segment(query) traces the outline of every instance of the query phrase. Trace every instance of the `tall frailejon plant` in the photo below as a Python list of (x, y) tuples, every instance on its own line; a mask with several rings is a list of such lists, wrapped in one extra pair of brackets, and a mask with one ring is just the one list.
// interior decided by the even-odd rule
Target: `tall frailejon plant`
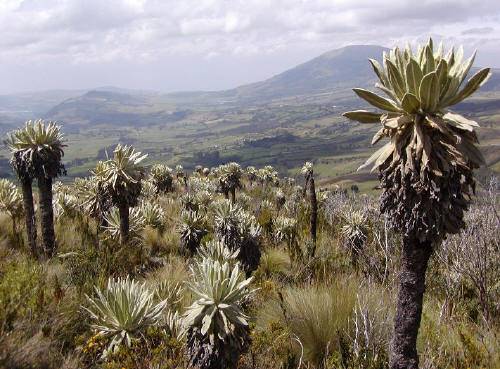
[(24, 206), (29, 245), (34, 255), (39, 254), (36, 245), (36, 227), (32, 188), (33, 179), (37, 179), (39, 194), (43, 248), (46, 256), (51, 256), (55, 250), (54, 220), (52, 198), (52, 183), (54, 178), (66, 172), (61, 161), (64, 154), (64, 144), (60, 126), (53, 122), (45, 122), (41, 120), (27, 121), (24, 127), (11, 133), (6, 141), (7, 145), (12, 153), (11, 164), (22, 185)]
[(310, 232), (312, 245), (309, 251), (310, 256), (314, 257), (315, 252), (316, 248), (317, 230), (317, 224), (318, 204), (316, 194), (314, 178), (313, 165), (311, 162), (306, 162), (302, 169), (302, 173), (305, 177), (304, 196), (307, 190), (309, 198), (311, 211), (310, 218)]
[(416, 55), (409, 46), (402, 50), (396, 48), (384, 55), (383, 67), (375, 59), (370, 61), (379, 80), (378, 86), (388, 97), (383, 97), (363, 89), (354, 89), (354, 93), (383, 112), (373, 112), (361, 110), (344, 113), (347, 118), (363, 123), (379, 123), (383, 125), (373, 138), (373, 144), (386, 137), (390, 141), (372, 155), (362, 167), (373, 165), (372, 171), (378, 169), (382, 190), (381, 211), (388, 215), (392, 227), (402, 232), (403, 240), (400, 278), (390, 367), (394, 369), (418, 369), (418, 359), (416, 343), (420, 323), (427, 265), (432, 252), (447, 235), (459, 232), (465, 225), (463, 219), (475, 187), (473, 171), (485, 162), (477, 146), (478, 140), (476, 133), (477, 123), (449, 110), (448, 108), (471, 96), (490, 76), (490, 68), (481, 69), (463, 84), (474, 62), (475, 54), (468, 60), (462, 62), (463, 52), (452, 49), (445, 54), (442, 46), (435, 50), (431, 39), (427, 44), (419, 48)]
[(120, 237), (122, 244), (128, 240), (129, 232), (129, 208), (137, 205), (141, 190), (141, 182), (144, 177), (144, 169), (140, 163), (147, 157), (147, 154), (143, 155), (130, 146), (118, 144), (113, 153), (113, 158), (109, 159), (103, 163), (103, 167), (100, 174), (107, 193), (111, 196), (112, 203), (118, 208), (120, 216)]

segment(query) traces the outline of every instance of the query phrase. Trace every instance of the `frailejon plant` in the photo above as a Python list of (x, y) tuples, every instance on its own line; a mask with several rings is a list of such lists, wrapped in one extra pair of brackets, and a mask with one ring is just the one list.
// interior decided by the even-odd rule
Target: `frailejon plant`
[(351, 253), (354, 263), (357, 263), (357, 258), (367, 238), (368, 228), (368, 219), (366, 213), (361, 210), (357, 210), (352, 208), (348, 208), (342, 212), (342, 216), (343, 224), (341, 230), (341, 234), (345, 240), (348, 248)]
[(216, 172), (218, 175), (218, 179), (221, 192), (225, 194), (227, 199), (229, 193), (231, 196), (231, 202), (234, 204), (236, 200), (236, 190), (242, 187), (241, 179), (243, 175), (243, 172), (239, 164), (234, 162), (229, 163), (219, 167)]
[(13, 183), (6, 179), (0, 179), (0, 212), (4, 212), (8, 214), (11, 218), (12, 222), (12, 230), (14, 236), (17, 232), (17, 226), (18, 220), (22, 218), (23, 214), (23, 202), (21, 193)]
[(86, 178), (77, 178), (74, 183), (75, 191), (75, 196), (79, 199), (80, 207), (84, 214), (92, 218), (96, 219), (100, 226), (104, 226), (104, 216), (109, 209), (111, 208), (112, 204), (110, 197), (105, 193), (105, 189), (103, 183), (97, 175)]
[[(117, 241), (121, 239), (122, 231), (122, 217), (119, 210), (114, 206), (110, 211), (105, 214), (104, 218), (106, 225), (104, 228), (105, 233), (104, 233), (106, 237)], [(141, 231), (144, 229), (145, 223), (144, 217), (142, 215), (140, 209), (136, 208), (130, 208), (128, 216), (128, 239), (137, 239), (140, 235)]]
[(222, 242), (232, 251), (239, 250), (238, 259), (241, 263), (248, 277), (257, 268), (260, 260), (261, 253), (260, 244), (261, 228), (254, 216), (248, 213), (236, 205), (233, 205), (230, 201), (226, 200), (217, 203), (215, 207), (215, 236)]
[(108, 345), (103, 354), (104, 359), (110, 353), (114, 351), (124, 342), (128, 347), (132, 344), (132, 340), (137, 339), (148, 327), (156, 325), (161, 321), (163, 311), (166, 307), (167, 301), (154, 302), (154, 292), (149, 290), (144, 283), (140, 283), (127, 277), (124, 279), (119, 277), (117, 280), (109, 279), (106, 289), (102, 290), (95, 288), (96, 296), (92, 297), (87, 296), (88, 305), (83, 307), (93, 321), (92, 328), (96, 330), (98, 334), (106, 337), (110, 340)]
[(313, 165), (311, 162), (306, 162), (303, 167), (301, 171), (305, 178), (304, 195), (308, 192), (309, 199), (310, 205), (310, 231), (312, 246), (309, 252), (309, 256), (314, 257), (316, 248), (317, 228), (318, 204), (316, 194), (314, 178)]
[(363, 123), (378, 123), (382, 125), (372, 140), (373, 144), (386, 137), (390, 141), (374, 153), (362, 167), (373, 165), (372, 171), (378, 169), (382, 190), (381, 211), (389, 216), (392, 227), (403, 233), (402, 266), (390, 365), (392, 369), (418, 369), (416, 341), (421, 319), (422, 303), (425, 286), (425, 274), (431, 253), (448, 234), (458, 233), (465, 225), (463, 218), (475, 186), (473, 170), (484, 164), (484, 159), (478, 148), (477, 123), (449, 110), (454, 105), (469, 97), (485, 83), (491, 73), (489, 68), (481, 69), (464, 84), (474, 62), (475, 54), (468, 60), (462, 61), (464, 51), (452, 49), (445, 54), (441, 45), (436, 51), (430, 39), (415, 55), (410, 46), (402, 50), (396, 48), (384, 55), (383, 66), (374, 60), (370, 61), (379, 80), (378, 86), (388, 97), (384, 97), (363, 89), (354, 89), (355, 94), (383, 112), (373, 112), (361, 110), (344, 113), (347, 118)]
[(23, 199), (28, 239), (32, 253), (36, 256), (38, 252), (36, 244), (36, 225), (32, 189), (32, 181), (36, 178), (38, 183), (43, 247), (46, 256), (52, 256), (55, 251), (55, 241), (52, 196), (52, 185), (53, 179), (66, 172), (61, 161), (64, 154), (63, 148), (67, 145), (63, 144), (63, 137), (61, 133), (61, 127), (54, 122), (46, 122), (42, 120), (30, 121), (26, 122), (24, 127), (14, 131), (8, 136), (6, 143), (13, 156), (10, 162), (22, 185)]
[(160, 230), (164, 229), (165, 214), (162, 208), (156, 203), (147, 201), (142, 201), (140, 208), (141, 215), (144, 220), (144, 225)]
[(297, 240), (298, 231), (297, 226), (297, 220), (283, 216), (279, 216), (274, 222), (274, 228), (275, 230), (274, 237), (277, 242), (285, 242), (287, 246), (290, 257), (294, 260), (301, 257), (301, 251), (298, 245)]
[(174, 191), (173, 190), (173, 170), (169, 167), (165, 165), (161, 164), (156, 164), (151, 167), (150, 172), (150, 178), (155, 188), (156, 194), (160, 194)]
[(239, 225), (240, 221), (240, 214), (241, 210), (239, 206), (233, 204), (227, 200), (222, 200), (214, 203), (214, 221), (215, 223), (214, 230), (216, 237), (231, 249), (238, 249), (240, 242), (240, 229)]
[(242, 210), (239, 213), (239, 224), (240, 242), (238, 246), (238, 258), (245, 272), (247, 277), (249, 277), (253, 271), (257, 269), (259, 265), (261, 256), (261, 241), (262, 227), (258, 224), (254, 215)]
[(118, 208), (120, 216), (120, 239), (123, 244), (128, 240), (129, 234), (129, 208), (137, 205), (139, 197), (141, 193), (141, 182), (144, 177), (144, 169), (140, 163), (147, 157), (147, 154), (143, 155), (130, 146), (118, 144), (113, 153), (113, 158), (109, 159), (103, 163), (103, 167), (100, 174), (107, 193), (110, 194), (113, 204)]
[(178, 228), (178, 232), (180, 233), (181, 244), (183, 249), (187, 251), (190, 255), (194, 255), (198, 249), (200, 245), (202, 239), (208, 232), (205, 222), (205, 220), (203, 216), (194, 211), (184, 211), (182, 214), (182, 220)]
[(237, 258), (240, 250), (232, 250), (227, 247), (224, 243), (218, 240), (211, 240), (200, 247), (198, 253), (199, 259), (207, 259), (216, 260), (222, 263), (227, 262), (232, 265), (236, 264), (238, 262)]
[(238, 264), (232, 266), (227, 262), (222, 262), (208, 258), (204, 258), (197, 262), (192, 268), (193, 281), (188, 284), (195, 296), (196, 300), (188, 309), (185, 316), (185, 321), (187, 328), (187, 352), (191, 366), (201, 369), (235, 368), (240, 355), (248, 349), (250, 338), (249, 339), (248, 317), (242, 309), (242, 304), (254, 293), (248, 287), (253, 278), (245, 279)]

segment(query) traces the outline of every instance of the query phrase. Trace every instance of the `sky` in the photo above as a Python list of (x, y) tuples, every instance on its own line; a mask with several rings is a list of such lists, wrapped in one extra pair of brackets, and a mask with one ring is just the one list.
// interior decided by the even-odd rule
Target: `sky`
[(104, 86), (163, 91), (202, 90), (219, 90), (265, 79), (330, 50), (352, 44), (375, 44), (389, 47), (423, 42), (430, 36), (446, 45), (464, 45), (466, 53), (478, 49), (477, 65), (500, 67), (500, 0), (225, 0), (0, 0), (0, 94), (53, 89), (88, 89)]

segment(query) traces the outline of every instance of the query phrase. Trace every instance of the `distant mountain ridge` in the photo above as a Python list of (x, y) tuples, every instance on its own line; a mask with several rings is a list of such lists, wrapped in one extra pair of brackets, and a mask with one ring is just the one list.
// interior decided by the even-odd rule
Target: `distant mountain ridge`
[(366, 85), (370, 82), (375, 80), (373, 72), (367, 59), (372, 58), (380, 60), (382, 53), (388, 49), (380, 46), (372, 45), (352, 45), (327, 52), (311, 60), (279, 74), (264, 81), (238, 87), (233, 90), (240, 98), (260, 99), (319, 93), (340, 88), (349, 88), (355, 85)]
[[(66, 125), (109, 124), (150, 124), (166, 122), (177, 119), (191, 109), (257, 105), (296, 97), (301, 99), (306, 97), (309, 103), (317, 103), (319, 95), (325, 95), (331, 100), (345, 99), (350, 100), (356, 99), (350, 90), (353, 87), (362, 87), (373, 88), (375, 76), (368, 61), (369, 58), (381, 59), (382, 53), (389, 49), (376, 45), (352, 45), (327, 52), (313, 59), (263, 81), (240, 86), (229, 90), (208, 92), (202, 91), (193, 91), (166, 93), (142, 90), (131, 90), (109, 86), (101, 87), (88, 91), (51, 91), (0, 96), (0, 113), (11, 121), (14, 117), (21, 119), (41, 116), (45, 118), (61, 121)], [(495, 69), (490, 80), (481, 91), (500, 91), (500, 69)]]

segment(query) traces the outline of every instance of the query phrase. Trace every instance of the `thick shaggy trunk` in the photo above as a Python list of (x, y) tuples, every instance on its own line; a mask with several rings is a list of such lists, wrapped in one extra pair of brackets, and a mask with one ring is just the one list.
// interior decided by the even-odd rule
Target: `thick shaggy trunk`
[(54, 221), (53, 211), (52, 178), (39, 177), (38, 180), (39, 193), (42, 239), (44, 252), (47, 257), (51, 257), (55, 251), (55, 244)]
[(32, 189), (32, 182), (31, 178), (21, 179), (22, 187), (23, 199), (23, 203), (28, 243), (33, 257), (37, 258), (39, 256), (36, 241), (37, 236), (36, 221)]
[(314, 257), (316, 249), (317, 229), (317, 201), (315, 189), (315, 183), (312, 174), (311, 177), (308, 182), (309, 182), (309, 193), (311, 209), (310, 224), (310, 233), (312, 241), (312, 247), (310, 251), (310, 257)]
[(390, 369), (418, 369), (418, 356), (416, 347), (418, 331), (420, 327), (423, 303), (423, 297), (425, 289), (425, 275), (429, 260), (432, 253), (432, 246), (430, 242), (419, 242), (417, 239), (405, 237), (403, 241), (403, 246), (401, 262), (401, 267), (399, 279), (399, 288), (396, 313), (394, 324), (394, 332), (392, 341)]
[(231, 196), (231, 203), (234, 204), (235, 204), (236, 200), (236, 190), (235, 188), (231, 188), (230, 192)]
[(120, 224), (120, 235), (121, 243), (123, 244), (127, 242), (129, 237), (129, 209), (128, 205), (124, 204), (120, 204), (119, 206)]

